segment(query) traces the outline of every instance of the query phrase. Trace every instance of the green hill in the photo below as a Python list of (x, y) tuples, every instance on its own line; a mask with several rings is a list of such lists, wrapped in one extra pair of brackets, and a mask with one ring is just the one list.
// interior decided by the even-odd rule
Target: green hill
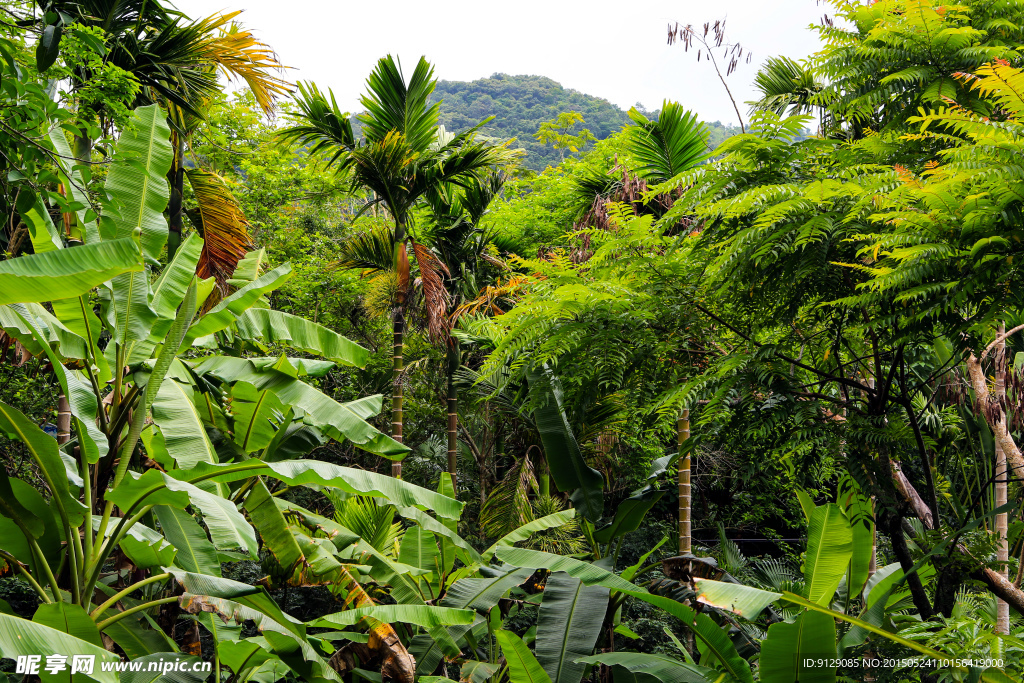
[[(440, 122), (450, 131), (462, 130), (489, 116), (496, 117), (480, 131), (486, 135), (501, 139), (516, 138), (515, 145), (528, 151), (522, 165), (537, 171), (560, 162), (560, 153), (551, 146), (538, 143), (533, 136), (543, 122), (553, 119), (561, 112), (577, 111), (583, 114), (586, 127), (599, 139), (604, 139), (630, 121), (624, 110), (604, 99), (569, 89), (547, 77), (530, 75), (512, 76), (500, 73), (470, 82), (440, 80), (432, 96), (432, 102), (441, 101)], [(731, 134), (738, 133), (740, 129), (714, 122), (710, 123), (712, 148)], [(658, 113), (641, 110), (646, 115), (654, 119)]]
[(433, 95), (433, 101), (441, 101), (441, 122), (448, 130), (457, 131), (468, 127), (489, 115), (496, 118), (480, 131), (489, 136), (503, 139), (516, 138), (516, 146), (528, 150), (524, 165), (537, 171), (559, 162), (560, 154), (550, 146), (539, 143), (533, 137), (542, 122), (555, 118), (560, 112), (579, 111), (585, 118), (585, 127), (601, 140), (622, 127), (629, 120), (625, 112), (607, 100), (566, 88), (549, 78), (541, 76), (511, 76), (504, 74), (495, 74), (490, 77), (469, 82), (440, 80)]

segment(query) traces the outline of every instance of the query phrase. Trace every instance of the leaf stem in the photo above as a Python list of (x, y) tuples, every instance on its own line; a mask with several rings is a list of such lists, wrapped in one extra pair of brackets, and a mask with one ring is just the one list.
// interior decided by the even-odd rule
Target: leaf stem
[(27, 581), (34, 589), (45, 604), (50, 604), (53, 602), (47, 594), (45, 590), (27, 570), (24, 565), (13, 556), (5, 551), (0, 550), (0, 557), (18, 569)]
[(153, 607), (178, 601), (178, 596), (172, 596), (141, 604), (119, 613), (103, 621), (97, 623), (97, 629), (101, 632), (113, 624), (124, 618)]
[(90, 613), (90, 617), (94, 619), (100, 615), (107, 609), (111, 607), (123, 598), (146, 585), (165, 580), (171, 577), (171, 573), (164, 573), (149, 577), (129, 586), (111, 597)]

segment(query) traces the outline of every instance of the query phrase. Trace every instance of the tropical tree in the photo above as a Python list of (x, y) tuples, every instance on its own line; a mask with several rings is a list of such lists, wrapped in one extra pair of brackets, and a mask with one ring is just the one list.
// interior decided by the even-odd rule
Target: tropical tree
[[(428, 194), (448, 185), (463, 186), (472, 178), (514, 160), (515, 156), (508, 148), (474, 140), (476, 131), (485, 122), (453, 136), (438, 127), (438, 104), (427, 103), (436, 83), (431, 65), (422, 57), (407, 82), (398, 62), (390, 55), (380, 60), (367, 82), (368, 92), (361, 101), (367, 112), (359, 117), (363, 139), (357, 140), (349, 116), (340, 111), (332, 94), (325, 96), (313, 85), (300, 84), (296, 125), (282, 132), (284, 138), (311, 145), (311, 152), (329, 154), (329, 165), (351, 174), (352, 187), (371, 191), (373, 200), (366, 206), (384, 205), (393, 223), (392, 262), (396, 278), (397, 305), (393, 315), (392, 438), (401, 443), (402, 437), (405, 314), (402, 309), (411, 287), (409, 250), (410, 246), (426, 283), (427, 278), (438, 278), (437, 267), (415, 236), (414, 208)], [(442, 310), (442, 288), (431, 293), (428, 306)], [(393, 463), (393, 475), (401, 476), (401, 463)]]

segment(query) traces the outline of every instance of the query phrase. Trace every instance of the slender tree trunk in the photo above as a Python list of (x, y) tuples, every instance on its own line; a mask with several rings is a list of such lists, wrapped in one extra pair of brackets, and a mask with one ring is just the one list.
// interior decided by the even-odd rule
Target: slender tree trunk
[[(392, 415), (392, 438), (400, 443), (403, 443), (403, 404), (404, 396), (402, 375), (404, 368), (403, 350), (405, 321), (403, 313), (399, 310), (395, 315), (393, 326), (393, 362)], [(400, 478), (402, 471), (402, 461), (393, 461), (392, 466), (392, 476)]]
[(447, 459), (448, 471), (451, 477), (456, 499), (458, 498), (457, 477), (458, 447), (457, 431), (458, 427), (458, 396), (454, 378), (455, 373), (461, 363), (461, 355), (459, 346), (457, 341), (453, 339), (447, 353)]
[[(397, 309), (394, 316), (393, 327), (392, 428), (392, 438), (400, 443), (404, 443), (403, 434), (403, 411), (404, 389), (403, 385), (404, 357), (404, 343), (405, 321), (404, 310), (410, 282), (410, 267), (405, 240), (406, 231), (404, 221), (396, 215), (394, 255), (394, 264), (398, 276)], [(402, 461), (393, 461), (392, 466), (392, 476), (398, 478), (402, 474)]]
[[(995, 439), (995, 504), (997, 508), (1006, 504), (1009, 473), (1006, 456), (999, 441)], [(998, 570), (1003, 576), (1007, 576), (1008, 546), (1008, 515), (1004, 512), (995, 516), (994, 530), (997, 537), (997, 561), (1002, 564)], [(1004, 339), (997, 344), (995, 358), (996, 400), (1005, 403), (1005, 370), (1006, 366), (1005, 351), (1006, 344)], [(997, 598), (996, 633), (1009, 634), (1009, 603)], [(1005, 332), (1005, 325), (1000, 323), (998, 333), (1001, 337)]]
[(184, 174), (183, 156), (184, 152), (184, 141), (180, 133), (174, 133), (172, 138), (175, 144), (172, 166), (168, 174), (168, 178), (170, 185), (170, 196), (168, 208), (169, 218), (168, 217), (169, 230), (167, 246), (168, 262), (173, 258), (180, 243), (183, 225), (182, 211)]
[(689, 409), (683, 409), (677, 421), (677, 444), (680, 454), (678, 469), (679, 527), (679, 551), (680, 555), (692, 554), (691, 511), (691, 459), (689, 449), (684, 455), (682, 452), (683, 444), (690, 436)]
[(57, 401), (58, 412), (57, 419), (57, 440), (58, 444), (62, 444), (67, 443), (70, 439), (71, 417), (71, 411), (69, 402), (66, 395), (60, 391)]

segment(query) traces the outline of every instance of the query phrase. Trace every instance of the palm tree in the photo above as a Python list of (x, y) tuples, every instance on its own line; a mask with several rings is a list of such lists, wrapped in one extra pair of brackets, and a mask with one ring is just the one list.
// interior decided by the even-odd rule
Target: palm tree
[[(430, 258), (430, 251), (415, 239), (413, 209), (426, 195), (448, 185), (464, 186), (485, 171), (511, 162), (516, 155), (505, 147), (475, 141), (475, 132), (490, 119), (454, 136), (438, 127), (438, 104), (428, 103), (436, 83), (431, 65), (422, 56), (408, 82), (397, 60), (389, 55), (381, 59), (367, 81), (368, 93), (360, 99), (367, 112), (357, 117), (362, 126), (363, 139), (356, 140), (349, 114), (341, 112), (330, 90), (326, 96), (311, 84), (299, 84), (297, 124), (281, 132), (284, 139), (310, 145), (312, 153), (330, 153), (328, 164), (350, 174), (352, 188), (373, 193), (365, 209), (379, 205), (386, 208), (393, 226), (390, 233), (392, 266), (397, 278), (396, 304), (393, 315), (392, 438), (403, 441), (403, 391), (402, 382), (406, 300), (411, 290), (409, 252), (410, 246), (422, 272), (427, 307), (444, 313), (443, 290), (427, 283), (435, 281), (438, 267)], [(401, 462), (394, 462), (391, 473), (401, 476)]]
[(476, 298), (483, 284), (479, 279), (485, 264), (504, 267), (490, 252), (496, 236), (481, 228), (480, 223), (493, 199), (498, 196), (506, 180), (505, 173), (491, 173), (484, 179), (474, 178), (459, 192), (447, 187), (430, 197), (433, 227), (430, 237), (431, 246), (445, 267), (444, 285), (449, 303), (456, 308), (455, 314), (449, 316), (442, 335), (435, 337), (446, 349), (447, 455), (447, 465), (457, 496), (458, 424), (458, 391), (455, 376), (461, 364), (461, 347), (459, 339), (451, 334), (460, 306)]
[[(58, 2), (54, 7), (82, 24), (102, 29), (108, 48), (106, 61), (131, 73), (141, 86), (133, 107), (156, 103), (166, 110), (172, 131), (172, 165), (167, 177), (170, 183), (168, 258), (172, 258), (181, 239), (183, 224), (182, 199), (187, 178), (200, 207), (190, 216), (204, 238), (204, 248), (197, 271), (201, 277), (215, 277), (223, 294), (226, 282), (238, 261), (252, 246), (240, 206), (219, 176), (196, 167), (186, 170), (185, 157), (189, 141), (206, 116), (208, 105), (221, 92), (217, 74), (244, 81), (265, 113), (272, 113), (276, 98), (292, 91), (288, 83), (271, 72), (283, 68), (270, 48), (234, 22), (240, 12), (213, 15), (195, 21), (152, 0), (79, 0)], [(113, 121), (104, 102), (91, 102), (81, 106), (80, 119), (98, 121), (100, 129), (109, 132)], [(86, 133), (75, 138), (75, 156), (88, 163), (94, 142)], [(83, 88), (95, 74), (83, 66), (72, 77), (72, 90)]]
[(754, 85), (761, 95), (760, 99), (748, 103), (751, 107), (751, 112), (760, 111), (770, 111), (780, 116), (811, 113), (818, 105), (816, 98), (823, 88), (822, 84), (816, 80), (814, 73), (802, 64), (784, 56), (768, 58), (755, 77)]

